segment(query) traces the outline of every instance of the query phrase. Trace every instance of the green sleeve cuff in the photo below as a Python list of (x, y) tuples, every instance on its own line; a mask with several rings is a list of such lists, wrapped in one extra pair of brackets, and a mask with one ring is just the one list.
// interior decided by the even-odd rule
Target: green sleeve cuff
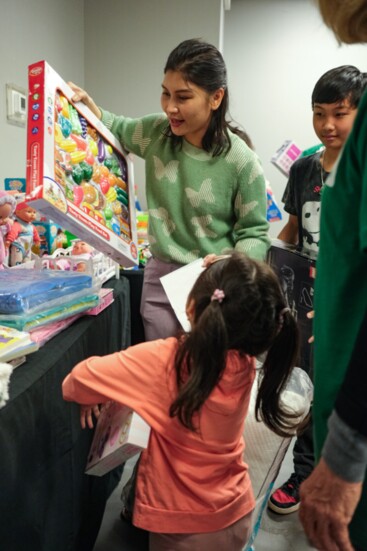
[(105, 110), (103, 110), (100, 106), (99, 108), (102, 114), (101, 120), (104, 125), (110, 130), (111, 130), (113, 123), (114, 118), (113, 114)]

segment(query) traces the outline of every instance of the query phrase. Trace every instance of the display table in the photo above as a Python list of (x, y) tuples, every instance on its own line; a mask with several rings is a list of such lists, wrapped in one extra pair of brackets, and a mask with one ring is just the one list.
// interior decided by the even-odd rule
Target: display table
[(131, 344), (137, 344), (145, 341), (145, 338), (143, 322), (140, 313), (140, 306), (142, 291), (144, 276), (144, 269), (120, 269), (120, 277), (125, 277), (129, 280), (130, 288), (131, 334)]
[(114, 303), (97, 316), (84, 316), (47, 343), (37, 352), (29, 356), (27, 362), (15, 369), (11, 377), (9, 401), (0, 411), (0, 549), (11, 551), (91, 551), (101, 523), (107, 498), (118, 482), (122, 472), (120, 468), (102, 477), (85, 476), (84, 471), (93, 433), (90, 429), (81, 430), (79, 419), (79, 406), (62, 400), (61, 383), (73, 366), (81, 360), (92, 355), (104, 355), (127, 347), (130, 343), (130, 314), (129, 283), (125, 278), (109, 280), (104, 286), (114, 288)]

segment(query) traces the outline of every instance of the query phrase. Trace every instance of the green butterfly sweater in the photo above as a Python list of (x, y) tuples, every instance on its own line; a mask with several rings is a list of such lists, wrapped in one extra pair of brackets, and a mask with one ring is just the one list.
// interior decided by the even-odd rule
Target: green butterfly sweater
[(102, 121), (126, 149), (145, 160), (146, 196), (149, 218), (148, 234), (152, 255), (163, 261), (185, 264), (211, 253), (222, 254), (234, 248), (254, 258), (264, 259), (270, 243), (266, 215), (266, 192), (264, 175), (257, 156), (238, 136), (231, 133), (231, 150), (216, 157), (184, 141), (182, 148), (173, 149), (171, 140), (163, 135), (168, 123), (165, 114), (154, 114), (135, 119), (118, 116), (103, 110)]

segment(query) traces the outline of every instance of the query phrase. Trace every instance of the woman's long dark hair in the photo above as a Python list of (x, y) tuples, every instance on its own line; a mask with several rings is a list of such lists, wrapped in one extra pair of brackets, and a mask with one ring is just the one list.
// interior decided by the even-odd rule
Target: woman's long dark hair
[[(231, 145), (226, 117), (229, 106), (228, 90), (227, 85), (227, 72), (224, 60), (220, 52), (215, 46), (202, 41), (198, 39), (190, 39), (182, 42), (170, 53), (164, 68), (164, 74), (168, 71), (175, 71), (180, 72), (185, 80), (192, 83), (201, 88), (210, 94), (222, 87), (225, 91), (220, 106), (212, 112), (211, 120), (208, 128), (203, 138), (202, 146), (205, 151), (209, 152), (214, 156), (219, 156), (225, 149), (229, 150)], [(169, 126), (165, 132), (166, 136), (171, 138), (174, 147), (182, 145), (182, 137), (174, 135)]]
[[(235, 252), (226, 258), (215, 262), (202, 273), (192, 288), (189, 299), (194, 301), (195, 311), (192, 330), (186, 337), (181, 339), (175, 358), (175, 364), (178, 394), (170, 408), (170, 416), (176, 416), (183, 425), (191, 430), (195, 430), (193, 419), (219, 381), (226, 366), (227, 351), (236, 350), (243, 354), (254, 356), (267, 352), (259, 387), (255, 410), (267, 426), (281, 436), (288, 435), (295, 416), (281, 410), (280, 395), (296, 362), (298, 354), (298, 331), (296, 321), (286, 308), (285, 300), (277, 276), (268, 264), (251, 259), (244, 254)], [(225, 297), (221, 302), (210, 299), (216, 289), (223, 290)]]

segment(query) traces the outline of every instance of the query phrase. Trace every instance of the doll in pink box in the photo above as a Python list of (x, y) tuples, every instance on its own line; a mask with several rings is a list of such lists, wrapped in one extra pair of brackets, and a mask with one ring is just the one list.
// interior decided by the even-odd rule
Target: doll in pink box
[(5, 236), (10, 232), (13, 222), (14, 221), (10, 218), (13, 214), (15, 210), (16, 206), (16, 199), (10, 194), (6, 191), (0, 190), (0, 256), (0, 269), (3, 269), (7, 263), (8, 255), (8, 249), (5, 243)]
[(40, 243), (40, 238), (37, 230), (33, 223), (36, 218), (36, 210), (26, 202), (21, 202), (16, 206), (15, 213), (15, 220), (10, 230), (5, 237), (5, 246), (9, 248), (9, 266), (13, 266), (21, 264), (31, 260), (32, 247), (39, 247)]

